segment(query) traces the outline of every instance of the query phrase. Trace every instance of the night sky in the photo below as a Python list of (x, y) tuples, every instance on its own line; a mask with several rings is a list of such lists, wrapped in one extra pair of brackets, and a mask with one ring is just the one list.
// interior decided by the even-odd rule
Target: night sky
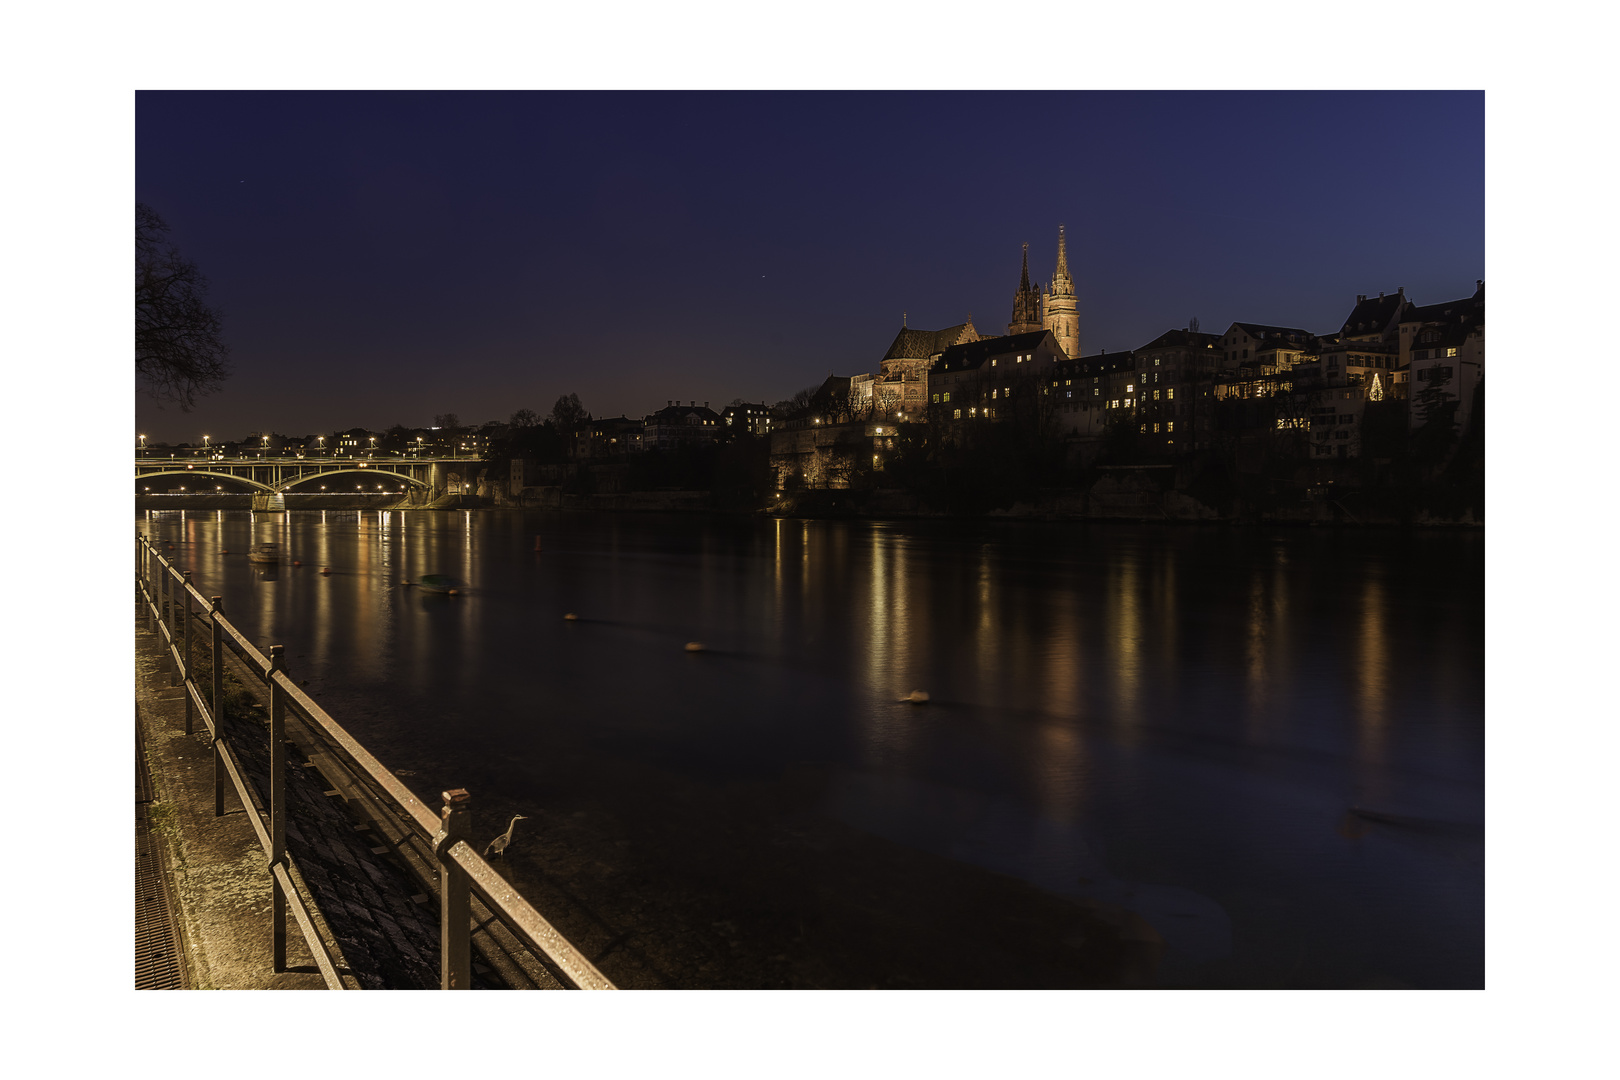
[(1484, 273), (1484, 94), (1479, 92), (447, 93), (143, 92), (136, 95), (136, 196), (168, 219), (172, 240), (209, 275), (235, 368), (224, 389), (188, 414), (137, 398), (137, 429), (154, 442), (239, 439), (262, 430), (297, 436), (356, 426), (424, 425), (444, 411), (476, 424), (576, 392), (592, 414), (640, 416), (673, 400), (774, 402), (826, 377), (874, 370), (902, 320), (929, 330), (973, 318), (981, 333), (1005, 333), (1025, 240), (1036, 280), (1050, 280), (1059, 222), (1067, 225), (1085, 352), (1134, 348), (1194, 317), (1211, 333), (1237, 319), (1336, 331), (1359, 294), (1405, 289), (1420, 304), (1467, 296)]

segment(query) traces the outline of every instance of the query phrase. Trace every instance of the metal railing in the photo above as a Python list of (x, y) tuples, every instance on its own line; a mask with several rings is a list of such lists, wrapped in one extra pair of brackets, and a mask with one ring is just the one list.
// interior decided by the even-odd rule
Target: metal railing
[[(470, 797), (465, 788), (446, 791), (438, 813), (429, 807), (307, 695), (282, 671), (282, 645), (273, 645), (267, 657), (225, 619), (221, 596), (206, 597), (191, 583), (191, 572), (176, 567), (143, 535), (137, 535), (137, 579), (150, 630), (161, 635), (172, 686), (185, 686), (185, 733), (192, 734), (199, 716), (213, 742), (215, 817), (225, 814), (225, 782), (228, 776), (267, 857), (272, 883), (273, 968), (287, 971), (287, 914), (293, 914), (328, 988), (345, 989), (332, 954), (316, 928), (313, 914), (295, 887), (285, 841), (288, 806), (285, 790), (287, 713), (289, 709), (335, 753), (349, 771), (381, 794), (390, 810), (429, 845), (437, 871), (440, 905), (440, 989), (469, 989), (472, 977), (473, 898), (540, 959), (547, 971), (566, 987), (577, 989), (616, 989), (611, 982), (482, 858), (468, 841)], [(223, 729), (224, 669), (231, 656), (269, 691), (269, 806), (258, 808), (237, 755)], [(193, 673), (193, 623), (208, 626), (212, 661), (209, 696), (205, 697)], [(193, 618), (194, 602), (203, 618)]]

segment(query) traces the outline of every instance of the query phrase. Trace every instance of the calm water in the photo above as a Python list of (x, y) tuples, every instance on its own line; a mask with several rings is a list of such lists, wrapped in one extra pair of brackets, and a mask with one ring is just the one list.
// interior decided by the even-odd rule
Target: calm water
[[(814, 522), (643, 515), (155, 512), (138, 514), (138, 527), (175, 543), (178, 560), (256, 643), (280, 643), (311, 693), (361, 738), (408, 746), (414, 732), (490, 755), (491, 772), (464, 785), (514, 783), (494, 763), (544, 752), (549, 728), (573, 727), (602, 753), (658, 763), (701, 782), (768, 781), (803, 761), (835, 769), (821, 812), (893, 841), (1015, 876), (1056, 894), (1122, 903), (1146, 916), (1169, 944), (1161, 974), (1168, 985), (1484, 985), (1484, 541), (1481, 535), (1011, 524)], [(264, 574), (241, 558), (251, 542), (271, 540), (305, 565)], [(398, 587), (427, 573), (449, 573), (466, 584), (454, 599)], [(915, 688), (933, 698), (921, 709), (898, 701)], [(1401, 820), (1347, 819), (1352, 806)], [(692, 657), (681, 646), (695, 639), (710, 650)]]

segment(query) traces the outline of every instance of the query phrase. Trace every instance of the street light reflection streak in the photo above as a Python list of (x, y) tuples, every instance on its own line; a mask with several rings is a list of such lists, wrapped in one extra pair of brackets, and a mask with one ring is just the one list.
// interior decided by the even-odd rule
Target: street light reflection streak
[(1378, 570), (1369, 571), (1363, 598), (1356, 677), (1357, 725), (1356, 730), (1358, 755), (1365, 764), (1376, 767), (1367, 770), (1372, 777), (1383, 777), (1387, 749), (1388, 649), (1386, 634), (1386, 600), (1384, 586)]

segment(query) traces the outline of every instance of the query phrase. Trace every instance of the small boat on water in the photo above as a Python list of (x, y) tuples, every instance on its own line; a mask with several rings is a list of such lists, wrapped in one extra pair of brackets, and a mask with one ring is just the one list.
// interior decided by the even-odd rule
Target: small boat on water
[(272, 542), (266, 542), (254, 545), (247, 554), (248, 561), (252, 563), (265, 564), (278, 564), (281, 560), (279, 544)]
[(421, 575), (417, 583), (417, 587), (424, 592), (440, 594), (452, 594), (458, 591), (458, 582), (448, 575), (434, 574)]

